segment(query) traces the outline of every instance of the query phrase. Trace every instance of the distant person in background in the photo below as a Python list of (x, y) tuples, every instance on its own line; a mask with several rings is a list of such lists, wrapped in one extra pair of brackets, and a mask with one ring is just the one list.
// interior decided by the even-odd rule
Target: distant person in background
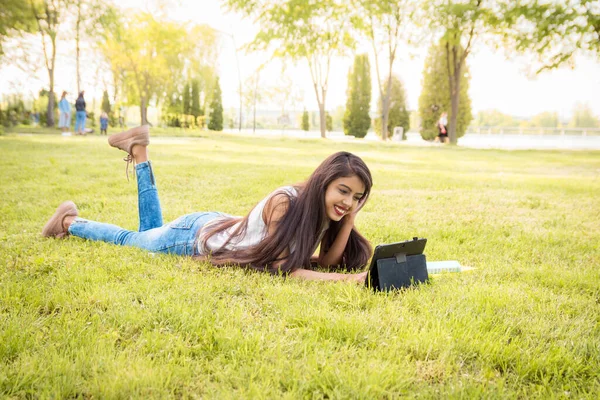
[(106, 112), (104, 111), (103, 111), (100, 117), (100, 132), (101, 136), (102, 134), (106, 135), (107, 134), (108, 120), (108, 116)]
[(59, 102), (58, 107), (60, 112), (59, 121), (59, 128), (61, 128), (63, 133), (67, 133), (70, 129), (71, 113), (71, 106), (66, 98), (67, 92), (63, 91), (61, 98)]
[(86, 110), (86, 104), (84, 98), (84, 91), (81, 91), (77, 99), (75, 104), (76, 112), (76, 121), (75, 130), (77, 135), (85, 135)]
[(441, 115), (440, 119), (438, 121), (438, 129), (439, 133), (434, 142), (448, 143), (449, 141), (447, 129), (447, 113), (443, 112)]

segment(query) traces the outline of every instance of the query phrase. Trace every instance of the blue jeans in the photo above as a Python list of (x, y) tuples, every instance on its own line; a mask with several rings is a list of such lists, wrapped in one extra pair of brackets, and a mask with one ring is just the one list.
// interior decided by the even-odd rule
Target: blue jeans
[(76, 117), (75, 132), (83, 132), (85, 128), (86, 116), (86, 112), (84, 111), (76, 111)]
[(150, 161), (135, 165), (136, 171), (138, 191), (139, 231), (132, 231), (121, 228), (115, 225), (92, 221), (78, 217), (73, 221), (68, 230), (71, 235), (86, 239), (103, 241), (120, 245), (137, 247), (154, 252), (191, 256), (198, 254), (196, 243), (197, 232), (209, 221), (221, 215), (217, 212), (197, 212), (183, 216), (168, 224), (163, 225), (161, 209), (155, 180)]

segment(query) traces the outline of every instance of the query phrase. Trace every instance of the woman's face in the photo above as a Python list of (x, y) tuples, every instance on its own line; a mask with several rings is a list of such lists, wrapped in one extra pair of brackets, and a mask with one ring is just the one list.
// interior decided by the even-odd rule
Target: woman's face
[(353, 212), (358, 208), (359, 202), (365, 191), (365, 186), (361, 179), (355, 175), (347, 177), (343, 177), (333, 180), (327, 187), (325, 195), (325, 200), (326, 214), (329, 219), (335, 221), (340, 221), (346, 215)]

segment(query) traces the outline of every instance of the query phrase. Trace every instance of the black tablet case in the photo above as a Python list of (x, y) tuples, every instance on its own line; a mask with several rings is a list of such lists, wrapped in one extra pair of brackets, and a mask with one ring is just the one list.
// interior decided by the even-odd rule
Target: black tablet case
[(408, 287), (414, 284), (424, 282), (428, 280), (428, 274), (426, 266), (426, 256), (422, 254), (407, 256), (403, 254), (399, 254), (393, 258), (386, 258), (377, 260), (377, 266), (372, 272), (378, 271), (372, 282), (375, 290), (386, 291)]

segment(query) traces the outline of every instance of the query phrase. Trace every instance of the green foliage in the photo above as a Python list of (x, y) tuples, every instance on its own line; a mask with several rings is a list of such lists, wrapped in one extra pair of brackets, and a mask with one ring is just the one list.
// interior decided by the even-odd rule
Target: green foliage
[(151, 155), (166, 222), (193, 211), (218, 210), (241, 216), (276, 187), (305, 180), (318, 164), (339, 147), (359, 155), (368, 163), (375, 181), (371, 198), (356, 218), (355, 227), (374, 245), (417, 236), (428, 237), (427, 260), (455, 260), (476, 270), (453, 274), (431, 275), (431, 283), (395, 293), (375, 293), (359, 285), (286, 279), (236, 268), (217, 268), (196, 260), (69, 236), (65, 241), (41, 238), (41, 227), (63, 200), (74, 199), (82, 217), (138, 230), (136, 187), (123, 177), (120, 152), (106, 145), (105, 137), (65, 138), (52, 134), (3, 137), (0, 141), (0, 181), (2, 185), (2, 239), (0, 243), (0, 398), (38, 398), (141, 399), (152, 398), (253, 399), (422, 399), (594, 399), (600, 393), (598, 343), (600, 238), (598, 205), (600, 157), (599, 151), (510, 151), (394, 146), (385, 143), (339, 142), (273, 137), (264, 138), (199, 132), (197, 137), (155, 142)]
[(326, 112), (326, 130), (330, 132), (333, 130), (333, 119), (329, 112)]
[(203, 115), (203, 111), (200, 104), (200, 83), (199, 79), (192, 79), (191, 88), (191, 99), (190, 114), (196, 117)]
[[(448, 71), (445, 46), (441, 44), (430, 47), (425, 63), (423, 74), (423, 85), (421, 94), (419, 98), (419, 114), (421, 122), (421, 136), (426, 140), (431, 140), (438, 135), (437, 123), (443, 111), (448, 112), (448, 121), (451, 117), (451, 101), (449, 92)], [(471, 102), (468, 93), (470, 79), (468, 66), (465, 64), (461, 78), (459, 98), (459, 106), (456, 131), (458, 139), (463, 136), (472, 119)], [(451, 67), (451, 73), (455, 72)]]
[(485, 127), (489, 126), (494, 127), (518, 127), (521, 122), (512, 116), (503, 113), (497, 110), (484, 110), (477, 113), (470, 126), (477, 127)]
[(23, 120), (28, 119), (29, 112), (26, 110), (22, 95), (18, 94), (13, 94), (6, 97), (7, 104), (5, 112), (0, 112), (3, 115), (0, 119), (5, 127), (13, 127), (17, 125), (23, 121)]
[(573, 62), (573, 57), (579, 50), (597, 58), (600, 54), (600, 43), (598, 39), (600, 23), (600, 14), (598, 7), (597, 0), (565, 0), (563, 1), (530, 1), (526, 2), (516, 1), (507, 1), (502, 4), (504, 17), (501, 21), (504, 38), (507, 45), (522, 53), (536, 52), (540, 65), (537, 74), (546, 69), (557, 68), (566, 63)]
[[(385, 123), (387, 132), (394, 129), (389, 120), (390, 107), (387, 97), (381, 95), (390, 91), (388, 86), (391, 82), (387, 78), (393, 75), (394, 63), (399, 59), (399, 46), (420, 41), (420, 29), (416, 29), (415, 22), (418, 18), (415, 13), (421, 6), (418, 1), (408, 0), (351, 0), (353, 11), (351, 19), (353, 26), (369, 41), (372, 48), (375, 61), (375, 72), (377, 76), (378, 92), (380, 96), (378, 114), (382, 117), (377, 119), (374, 130), (380, 134)], [(391, 136), (387, 134), (382, 136), (385, 141)], [(379, 62), (384, 59), (389, 62), (383, 63)], [(385, 64), (385, 71), (380, 70)]]
[[(274, 57), (288, 58), (294, 61), (306, 61), (310, 71), (320, 115), (319, 122), (325, 122), (326, 96), (331, 62), (334, 56), (343, 54), (349, 49), (355, 47), (355, 40), (352, 36), (349, 15), (352, 10), (350, 3), (337, 0), (291, 0), (260, 2), (253, 0), (225, 0), (228, 8), (254, 20), (260, 29), (253, 41), (248, 47), (253, 50), (270, 51)], [(321, 136), (326, 137), (326, 124), (320, 124)]]
[(191, 91), (189, 83), (185, 82), (187, 83), (184, 85), (183, 96), (183, 114), (188, 115), (192, 114), (191, 113), (191, 95), (190, 91)]
[(105, 112), (109, 115), (111, 114), (111, 106), (109, 98), (108, 91), (104, 89), (102, 101), (101, 110)]
[(223, 113), (222, 98), (221, 89), (219, 83), (219, 79), (217, 76), (213, 90), (212, 100), (210, 106), (210, 111), (208, 129), (215, 131), (223, 131)]
[(354, 64), (348, 75), (348, 83), (346, 108), (343, 123), (345, 134), (360, 138), (362, 138), (366, 135), (371, 123), (369, 114), (371, 97), (371, 80), (369, 59), (367, 53), (355, 56)]
[(343, 130), (343, 120), (345, 112), (345, 106), (339, 105), (332, 111), (332, 120), (333, 130), (339, 131)]
[(95, 128), (98, 122), (94, 111), (87, 111), (86, 126), (86, 127)]
[(302, 115), (301, 128), (301, 129), (305, 131), (309, 131), (310, 127), (309, 118), (309, 114), (307, 110), (305, 108)]
[[(48, 116), (49, 93), (46, 89), (42, 89), (39, 93), (39, 97), (34, 101), (34, 110), (40, 111), (40, 126), (55, 126), (53, 125), (48, 124), (47, 116)], [(54, 101), (54, 107), (52, 112), (54, 119), (56, 119), (58, 106), (58, 102)], [(72, 118), (74, 118), (75, 113), (74, 110), (71, 114)]]
[[(447, 64), (445, 68), (448, 82), (448, 91), (451, 104), (447, 110), (448, 114), (448, 136), (451, 144), (456, 144), (459, 137), (464, 134), (464, 130), (460, 128), (461, 124), (466, 129), (471, 119), (470, 110), (470, 103), (467, 121), (458, 122), (457, 118), (465, 117), (459, 109), (464, 95), (463, 78), (468, 71), (466, 65), (466, 60), (472, 49), (472, 44), (481, 37), (485, 37), (490, 42), (503, 34), (498, 25), (503, 18), (503, 3), (499, 5), (494, 1), (470, 0), (426, 0), (423, 4), (425, 22), (433, 32), (442, 34), (439, 45), (446, 49), (446, 55), (442, 57)], [(430, 127), (430, 114), (428, 120), (422, 120), (426, 137), (432, 137), (433, 131)]]
[[(187, 83), (185, 71), (191, 66), (198, 74), (205, 59), (211, 60), (212, 55), (211, 50), (214, 45), (214, 32), (200, 27), (191, 28), (184, 24), (155, 19), (150, 13), (137, 13), (130, 21), (122, 17), (116, 22), (111, 30), (107, 30), (107, 39), (102, 45), (102, 50), (111, 64), (111, 69), (122, 78), (123, 91), (128, 104), (140, 106), (143, 124), (148, 105), (152, 100), (159, 101), (164, 100), (164, 95), (168, 100), (181, 95), (181, 87)], [(186, 105), (189, 114), (189, 101)]]
[(575, 107), (572, 117), (568, 125), (569, 127), (578, 128), (596, 128), (600, 127), (600, 121), (597, 116), (593, 114), (593, 112), (588, 104), (584, 104), (578, 103)]
[[(403, 127), (403, 135), (402, 140), (406, 139), (406, 134), (410, 128), (410, 115), (406, 105), (406, 95), (403, 83), (398, 77), (392, 75), (392, 80), (388, 121), (388, 133), (387, 137), (391, 138), (395, 127)], [(377, 135), (381, 137), (381, 118), (376, 118), (374, 122), (374, 130)], [(381, 115), (381, 99), (378, 100), (378, 114)]]
[(30, 9), (36, 19), (39, 34), (38, 36), (44, 49), (43, 53), (44, 59), (44, 65), (48, 73), (48, 93), (49, 91), (45, 120), (45, 124), (50, 127), (54, 127), (56, 118), (55, 108), (57, 104), (54, 89), (54, 82), (55, 66), (57, 50), (57, 38), (61, 29), (64, 25), (69, 16), (70, 2), (64, 1), (42, 0), (29, 2)]
[(183, 128), (189, 129), (204, 128), (206, 121), (206, 117), (204, 116), (195, 117), (191, 115), (185, 115), (178, 112), (172, 113), (167, 112), (163, 112), (161, 115), (163, 124), (168, 127)]
[(554, 128), (560, 125), (558, 114), (557, 112), (542, 112), (532, 117), (528, 124), (529, 126), (534, 127), (550, 127)]
[(2, 0), (2, 8), (0, 12), (0, 58), (4, 54), (3, 49), (3, 42), (9, 38), (14, 37), (25, 32), (35, 32), (35, 21), (34, 16), (29, 6), (21, 0)]

